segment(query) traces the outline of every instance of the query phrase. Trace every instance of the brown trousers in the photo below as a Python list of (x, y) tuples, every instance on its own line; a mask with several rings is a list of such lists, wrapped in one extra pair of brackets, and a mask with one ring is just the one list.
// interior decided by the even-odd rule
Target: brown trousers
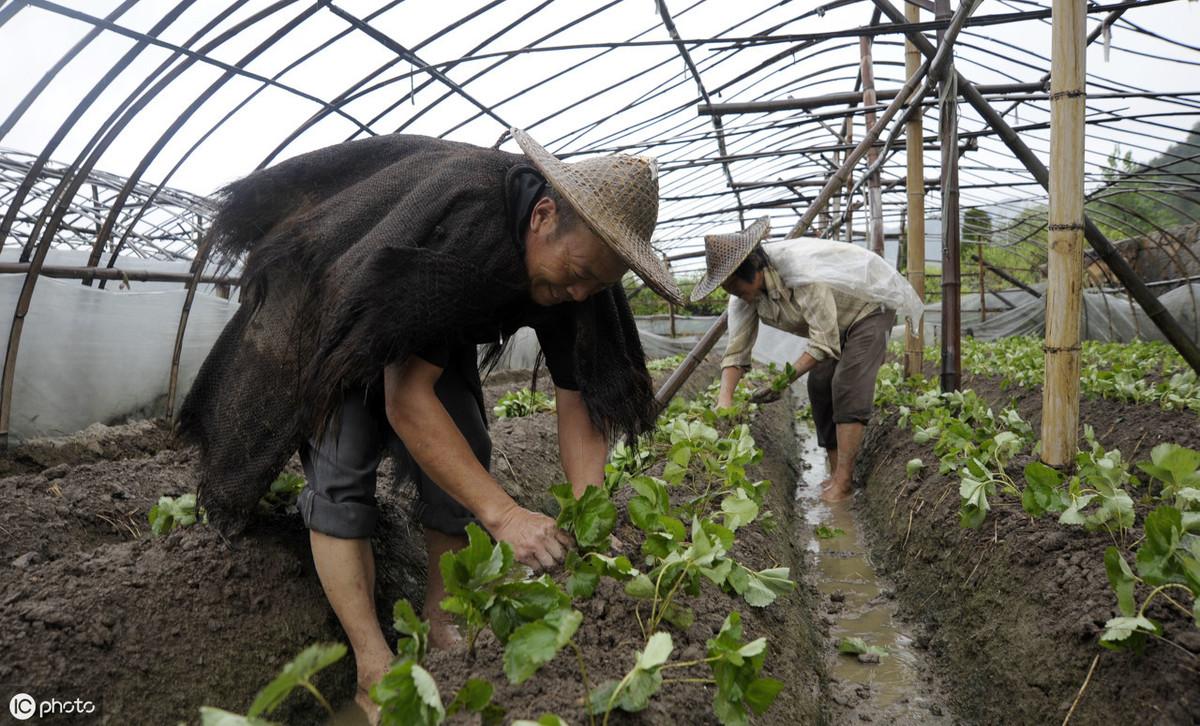
[(873, 409), (874, 390), (877, 373), (885, 357), (888, 338), (896, 317), (894, 311), (882, 308), (855, 323), (841, 335), (841, 359), (828, 358), (821, 361), (808, 373), (807, 386), (819, 445), (826, 449), (837, 448), (836, 425), (840, 423), (868, 423)]

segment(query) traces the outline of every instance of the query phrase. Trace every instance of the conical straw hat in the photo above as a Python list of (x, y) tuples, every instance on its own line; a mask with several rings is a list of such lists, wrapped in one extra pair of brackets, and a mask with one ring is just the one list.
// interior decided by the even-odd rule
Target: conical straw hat
[(584, 220), (650, 288), (673, 303), (684, 304), (683, 296), (650, 244), (658, 213), (658, 191), (657, 164), (654, 159), (627, 155), (614, 155), (591, 158), (572, 163), (562, 162), (522, 131), (514, 128), (511, 132), (524, 153), (547, 180), (572, 206)]
[(691, 299), (694, 303), (706, 297), (724, 283), (767, 235), (770, 229), (770, 218), (764, 216), (742, 231), (735, 233), (705, 235), (706, 273), (692, 290)]

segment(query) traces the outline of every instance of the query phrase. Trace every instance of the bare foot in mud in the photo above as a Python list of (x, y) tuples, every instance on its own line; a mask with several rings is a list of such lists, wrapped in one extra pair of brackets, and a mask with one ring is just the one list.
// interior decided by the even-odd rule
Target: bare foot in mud
[(442, 650), (452, 649), (464, 640), (457, 627), (447, 613), (438, 609), (436, 614), (424, 613), (430, 624), (429, 643), (431, 649)]
[(364, 683), (360, 681), (356, 690), (355, 699), (355, 703), (363, 712), (365, 716), (365, 722), (371, 726), (378, 726), (380, 719), (380, 706), (373, 701), (369, 693), (369, 688), (373, 683), (364, 685)]
[(822, 483), (823, 488), (820, 496), (821, 500), (827, 503), (831, 503), (844, 501), (848, 499), (852, 496), (852, 484), (849, 479), (843, 480), (835, 478), (830, 480), (828, 486)]

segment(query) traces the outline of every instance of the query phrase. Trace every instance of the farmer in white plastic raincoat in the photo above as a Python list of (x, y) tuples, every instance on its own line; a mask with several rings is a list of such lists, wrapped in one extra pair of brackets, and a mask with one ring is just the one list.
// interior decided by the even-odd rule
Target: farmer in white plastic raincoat
[[(707, 271), (693, 291), (692, 301), (703, 299), (720, 285), (731, 295), (728, 308), (729, 340), (723, 360), (718, 406), (731, 406), (734, 387), (749, 368), (760, 322), (808, 339), (808, 348), (795, 362), (791, 381), (807, 373), (807, 387), (820, 446), (828, 452), (831, 476), (822, 483), (822, 499), (831, 502), (850, 497), (853, 469), (873, 407), (874, 384), (897, 312), (919, 321), (922, 303), (908, 282), (882, 258), (859, 246), (811, 238), (796, 238), (760, 245), (769, 231), (769, 219), (764, 217), (740, 233), (705, 236)], [(767, 386), (755, 392), (754, 401), (761, 403), (776, 400), (780, 394)]]

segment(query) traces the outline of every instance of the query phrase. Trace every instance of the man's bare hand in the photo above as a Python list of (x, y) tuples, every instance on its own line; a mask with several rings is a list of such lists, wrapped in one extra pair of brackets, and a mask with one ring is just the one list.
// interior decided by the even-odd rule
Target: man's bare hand
[(753, 392), (750, 399), (753, 403), (760, 404), (770, 403), (781, 399), (782, 392), (774, 389), (769, 385), (763, 385)]
[(506, 542), (512, 547), (515, 559), (537, 570), (551, 567), (564, 560), (567, 549), (574, 544), (570, 535), (558, 528), (553, 518), (523, 508), (513, 503), (511, 507), (503, 512), (488, 529), (496, 540)]

